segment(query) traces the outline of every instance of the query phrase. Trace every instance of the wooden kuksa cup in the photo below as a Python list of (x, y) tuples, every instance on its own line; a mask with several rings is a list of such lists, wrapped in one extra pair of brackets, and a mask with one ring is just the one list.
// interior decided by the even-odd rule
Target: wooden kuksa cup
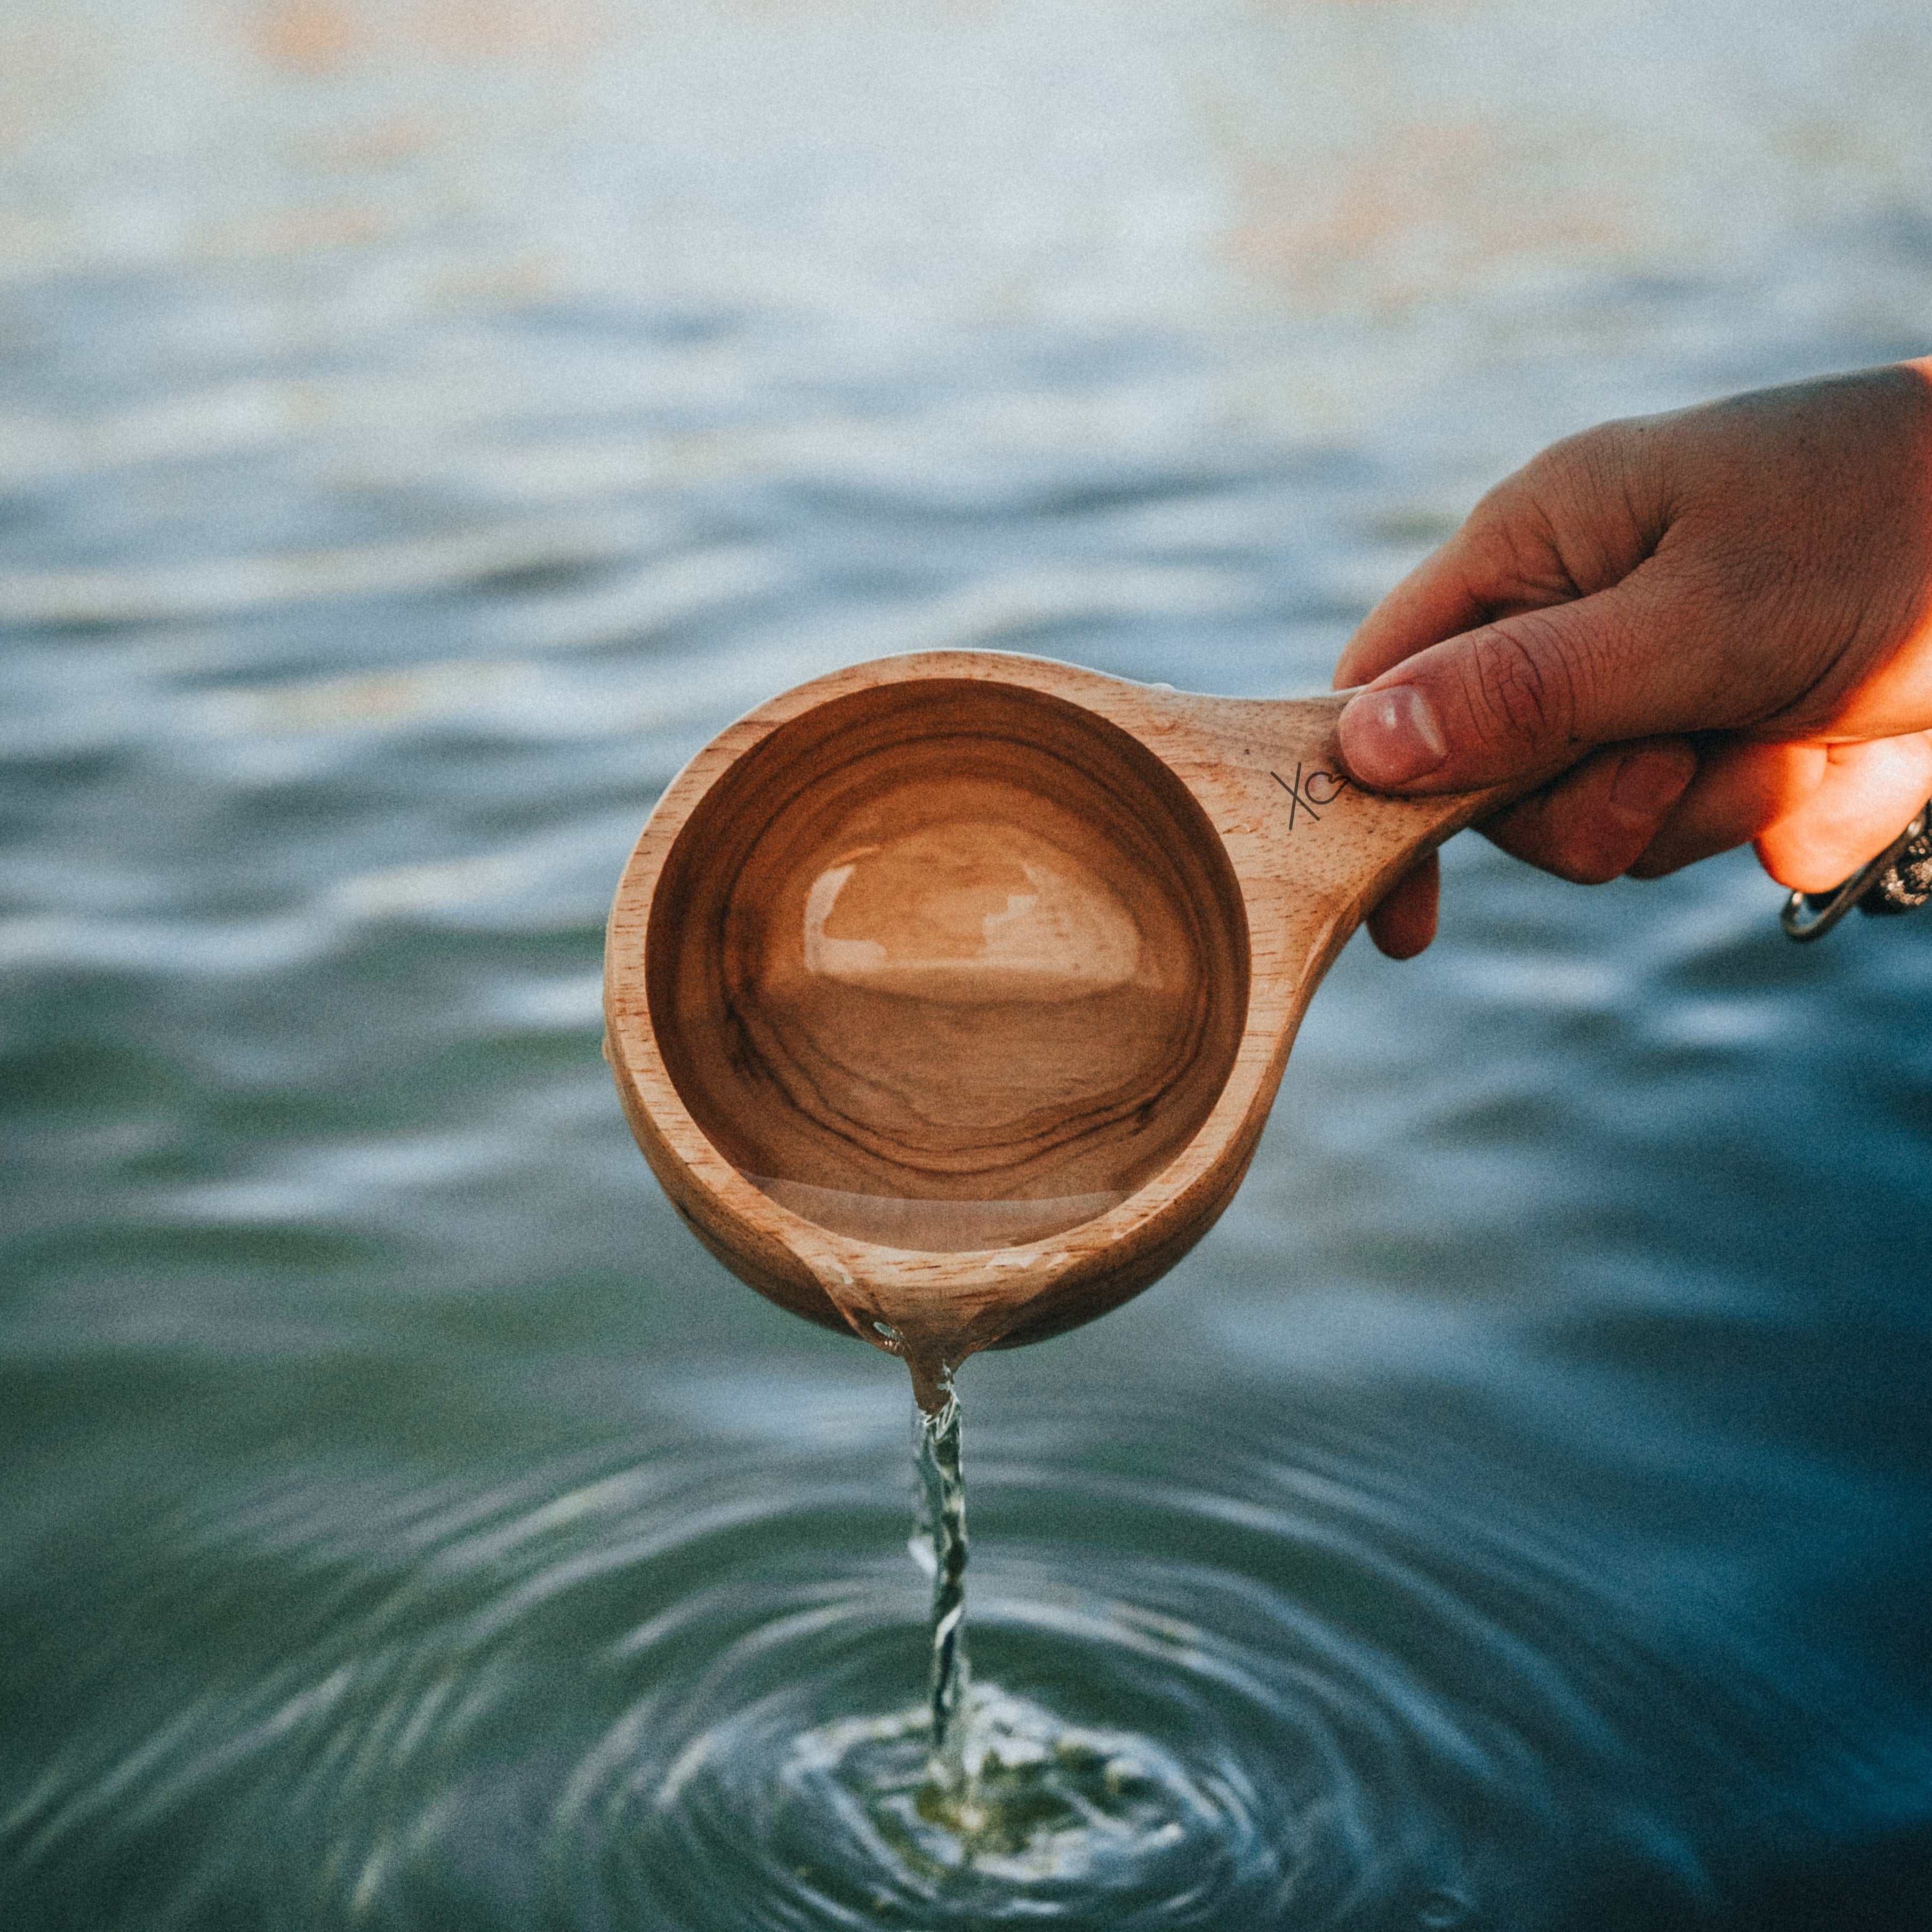
[(1334, 734), (1346, 694), (1262, 701), (1190, 695), (1017, 655), (950, 651), (891, 658), (842, 670), (777, 697), (718, 736), (667, 788), (626, 867), (608, 922), (605, 1050), (637, 1142), (678, 1210), (713, 1255), (776, 1303), (927, 1365), (1049, 1336), (1102, 1314), (1154, 1281), (1199, 1240), (1233, 1196), (1253, 1154), (1302, 1015), (1324, 973), (1360, 920), (1418, 856), (1504, 800), (1506, 791), (1400, 800), (1363, 792), (1346, 777)]

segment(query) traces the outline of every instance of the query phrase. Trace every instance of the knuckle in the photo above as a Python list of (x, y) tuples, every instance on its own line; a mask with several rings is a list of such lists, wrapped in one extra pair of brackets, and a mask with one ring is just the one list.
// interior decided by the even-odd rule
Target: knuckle
[(1481, 736), (1508, 748), (1540, 748), (1570, 741), (1579, 710), (1577, 683), (1573, 664), (1539, 614), (1527, 614), (1486, 632), (1471, 661), (1464, 697)]

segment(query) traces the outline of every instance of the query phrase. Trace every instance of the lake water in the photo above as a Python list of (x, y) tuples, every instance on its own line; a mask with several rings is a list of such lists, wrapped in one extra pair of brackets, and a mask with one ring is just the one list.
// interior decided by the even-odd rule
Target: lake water
[(1506, 468), (1588, 421), (1932, 346), (1932, 14), (1916, 0), (1639, 2), (558, 0), (52, 0), (0, 7), (0, 604), (4, 646), (4, 1315), (0, 1320), (0, 1918), (11, 1928), (767, 1928), (1041, 1922), (1131, 1928), (1919, 1928), (1932, 1911), (1932, 912), (1792, 947), (1748, 855), (1654, 885), (1575, 890), (1457, 840), (1440, 944), (1400, 968), (1352, 945), (1313, 1006), (1253, 1174), (1229, 1216), (1165, 1283), (1088, 1330), (966, 1368), (974, 1663), (1020, 1747), (1054, 1724), (1086, 1740), (1048, 1768), (1063, 1820), (1111, 1778), (1128, 1827), (1055, 1863), (1026, 1842), (914, 1870), (839, 1780), (851, 1753), (889, 1760), (924, 1693), (928, 1581), (910, 1561), (904, 1370), (767, 1306), (703, 1256), (648, 1179), (598, 1056), (601, 921), (622, 860), (660, 788), (734, 714), (806, 676), (886, 650), (986, 645), (1238, 695), (1318, 686), (1358, 616)]

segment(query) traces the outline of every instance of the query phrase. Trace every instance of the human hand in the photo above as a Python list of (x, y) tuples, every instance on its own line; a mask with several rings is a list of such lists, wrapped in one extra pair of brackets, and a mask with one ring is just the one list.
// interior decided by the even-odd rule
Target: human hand
[[(1547, 781), (1481, 828), (1506, 851), (1578, 883), (1659, 875), (1750, 840), (1772, 877), (1796, 890), (1825, 891), (1885, 847), (1932, 794), (1932, 358), (1601, 426), (1554, 446), (1489, 493), (1455, 534), (1378, 604), (1343, 650), (1335, 686), (1368, 685), (1341, 714), (1340, 749), (1353, 777), (1378, 791), (1435, 794), (1546, 773)], [(1420, 952), (1434, 936), (1438, 878), (1433, 855), (1399, 883), (1368, 922), (1377, 945), (1397, 958)]]

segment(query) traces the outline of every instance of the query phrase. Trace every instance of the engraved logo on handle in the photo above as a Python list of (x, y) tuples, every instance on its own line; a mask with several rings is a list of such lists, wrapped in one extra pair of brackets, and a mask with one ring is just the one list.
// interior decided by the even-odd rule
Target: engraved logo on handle
[(1318, 807), (1326, 808), (1352, 782), (1346, 775), (1318, 769), (1304, 772), (1304, 763), (1297, 761), (1293, 783), (1270, 770), (1269, 775), (1288, 794), (1291, 800), (1287, 830), (1292, 832), (1301, 813), (1318, 824), (1321, 820)]

